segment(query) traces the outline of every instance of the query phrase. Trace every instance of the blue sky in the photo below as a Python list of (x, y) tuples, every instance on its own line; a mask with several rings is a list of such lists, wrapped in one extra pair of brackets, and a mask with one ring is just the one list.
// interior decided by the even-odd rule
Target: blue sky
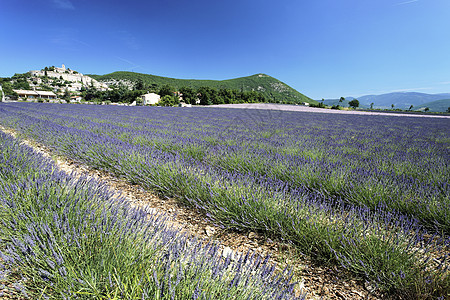
[(276, 1), (256, 0), (230, 0), (226, 1), (202, 0), (150, 0), (146, 1), (126, 0), (0, 0), (0, 78), (47, 66), (64, 64), (68, 67), (83, 73), (103, 74), (123, 70), (179, 78), (221, 80), (261, 73), (265, 73), (277, 78), (313, 99), (385, 93), (395, 91), (414, 91), (428, 93), (450, 92), (450, 0), (280, 0)]

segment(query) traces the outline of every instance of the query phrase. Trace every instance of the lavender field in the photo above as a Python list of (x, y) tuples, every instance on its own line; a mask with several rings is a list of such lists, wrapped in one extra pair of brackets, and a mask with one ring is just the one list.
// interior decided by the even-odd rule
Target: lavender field
[[(96, 181), (86, 177), (76, 178), (58, 170), (53, 161), (36, 152), (29, 146), (21, 145), (9, 135), (0, 132), (0, 218), (2, 222), (0, 229), (0, 298), (5, 299), (296, 299), (304, 299), (302, 295), (296, 297), (294, 291), (295, 282), (291, 282), (290, 269), (275, 273), (275, 267), (268, 260), (252, 253), (243, 254), (232, 260), (230, 255), (224, 257), (217, 243), (208, 243), (187, 237), (168, 225), (164, 216), (148, 215), (145, 210), (131, 207), (126, 201), (112, 197), (112, 192)], [(9, 292), (5, 282), (11, 287)]]
[(411, 298), (449, 297), (450, 283), (449, 268), (450, 228), (450, 135), (448, 119), (353, 115), (198, 107), (193, 108), (129, 107), (12, 103), (0, 105), (0, 125), (19, 132), (23, 138), (35, 140), (60, 154), (125, 178), (130, 182), (171, 197), (202, 212), (217, 225), (231, 230), (252, 231), (291, 243), (301, 252), (324, 264), (335, 264), (374, 284), (386, 294)]

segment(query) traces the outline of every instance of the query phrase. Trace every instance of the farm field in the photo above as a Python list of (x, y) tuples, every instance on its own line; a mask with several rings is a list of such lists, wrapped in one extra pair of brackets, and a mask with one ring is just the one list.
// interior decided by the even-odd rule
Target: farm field
[(269, 260), (249, 252), (233, 258), (219, 251), (218, 243), (208, 243), (188, 237), (167, 224), (167, 216), (154, 214), (148, 215), (145, 210), (131, 206), (121, 198), (113, 197), (111, 192), (94, 179), (87, 177), (78, 178), (58, 170), (54, 162), (7, 134), (0, 132), (0, 216), (2, 223), (0, 234), (0, 299), (303, 299), (302, 295), (296, 297), (289, 269), (275, 272), (275, 267)]
[(313, 113), (299, 112), (196, 107), (186, 109), (176, 108), (96, 106), (19, 103), (2, 103), (0, 107), (0, 125), (17, 131), (24, 137), (45, 145), (60, 154), (125, 178), (132, 183), (176, 199), (202, 212), (218, 226), (232, 230), (251, 231), (289, 242), (301, 252), (324, 264), (334, 264), (355, 274), (374, 284), (387, 295), (421, 299), (434, 296), (449, 297), (450, 284), (449, 269), (450, 198), (450, 135), (448, 119)]

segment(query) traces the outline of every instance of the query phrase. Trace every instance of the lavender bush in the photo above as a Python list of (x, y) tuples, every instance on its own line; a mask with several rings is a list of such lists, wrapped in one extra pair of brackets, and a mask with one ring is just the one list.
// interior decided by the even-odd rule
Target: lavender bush
[(126, 178), (131, 182), (175, 198), (199, 209), (220, 226), (240, 230), (251, 230), (278, 237), (296, 245), (299, 250), (321, 261), (332, 261), (375, 283), (384, 291), (404, 295), (446, 295), (449, 285), (448, 267), (449, 229), (449, 134), (446, 120), (426, 119), (398, 118), (382, 116), (358, 116), (287, 112), (280, 114), (264, 111), (200, 108), (185, 109), (169, 108), (138, 108), (21, 104), (0, 105), (0, 123), (42, 143), (62, 154)]
[(20, 144), (9, 136), (0, 132), (0, 217), (2, 224), (0, 231), (0, 253), (2, 274), (13, 274), (12, 278), (24, 277), (21, 283), (14, 283), (26, 298), (35, 299), (222, 299), (301, 299), (294, 296), (294, 287), (289, 270), (275, 273), (275, 267), (260, 257), (247, 253), (232, 261), (231, 257), (223, 258), (216, 244), (186, 238), (174, 229), (167, 226), (164, 217), (149, 215), (143, 210), (130, 207), (120, 199), (113, 199), (109, 191), (97, 182), (83, 178), (76, 179), (57, 170), (51, 161), (34, 152), (31, 148)]

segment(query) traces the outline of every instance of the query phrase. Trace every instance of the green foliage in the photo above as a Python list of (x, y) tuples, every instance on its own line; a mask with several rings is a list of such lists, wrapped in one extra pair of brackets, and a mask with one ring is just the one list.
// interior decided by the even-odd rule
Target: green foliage
[(63, 97), (64, 100), (69, 101), (70, 101), (70, 97), (71, 95), (68, 89), (65, 89)]
[(310, 107), (325, 108), (326, 108), (325, 104), (322, 102), (321, 102), (317, 104), (310, 104)]
[(44, 84), (40, 86), (40, 90), (47, 91), (52, 91), (53, 89), (48, 85)]
[(359, 107), (359, 101), (356, 99), (353, 100), (349, 102), (349, 106), (355, 108)]
[(164, 95), (160, 100), (158, 103), (158, 105), (163, 106), (178, 106), (180, 102), (179, 101), (178, 97), (177, 97), (173, 95), (172, 96), (168, 95)]
[(12, 89), (20, 89), (29, 90), (31, 89), (29, 84), (27, 80), (29, 74), (27, 73), (23, 74), (15, 74), (12, 78)]
[(5, 81), (0, 84), (2, 84), (2, 88), (5, 95), (12, 95), (16, 94), (13, 90), (11, 82), (7, 81)]
[(254, 91), (243, 91), (227, 89), (223, 88), (219, 90), (213, 88), (205, 87), (201, 87), (197, 90), (195, 98), (198, 98), (200, 105), (211, 105), (222, 104), (245, 103), (260, 103), (269, 102), (269, 99), (261, 93)]
[(251, 76), (219, 81), (217, 80), (188, 80), (171, 78), (139, 73), (129, 72), (115, 72), (104, 75), (88, 75), (93, 78), (100, 81), (113, 79), (118, 80), (124, 80), (134, 82), (141, 79), (145, 85), (154, 91), (156, 87), (160, 87), (167, 85), (174, 87), (175, 90), (180, 90), (185, 87), (193, 89), (198, 89), (201, 87), (206, 87), (213, 88), (217, 90), (224, 89), (244, 91), (258, 91), (268, 99), (268, 102), (275, 103), (297, 104), (305, 102), (310, 103), (318, 103), (313, 100), (280, 81), (270, 76), (263, 74), (256, 74)]
[(104, 91), (99, 91), (93, 87), (83, 88), (81, 93), (83, 97), (86, 101), (90, 101), (94, 99), (97, 99), (101, 101), (108, 101), (111, 103), (127, 103), (131, 104), (140, 96), (146, 92), (141, 90), (137, 90), (129, 91), (126, 87), (122, 86), (120, 87), (114, 88), (110, 90)]
[(26, 80), (26, 79), (31, 77), (31, 74), (29, 73), (15, 73), (11, 78), (11, 80)]
[(200, 101), (200, 105), (210, 105), (217, 101), (217, 94), (216, 90), (206, 87), (202, 87), (198, 89), (198, 96)]
[(168, 96), (173, 96), (175, 89), (171, 86), (167, 84), (164, 84), (160, 89), (158, 93), (160, 96), (162, 98), (167, 95)]
[(197, 94), (195, 90), (189, 87), (182, 87), (181, 89), (180, 87), (180, 92), (182, 95), (183, 101), (188, 104), (196, 104)]
[(139, 79), (137, 80), (135, 85), (134, 90), (144, 90), (145, 88), (143, 80), (141, 78), (137, 78)]

